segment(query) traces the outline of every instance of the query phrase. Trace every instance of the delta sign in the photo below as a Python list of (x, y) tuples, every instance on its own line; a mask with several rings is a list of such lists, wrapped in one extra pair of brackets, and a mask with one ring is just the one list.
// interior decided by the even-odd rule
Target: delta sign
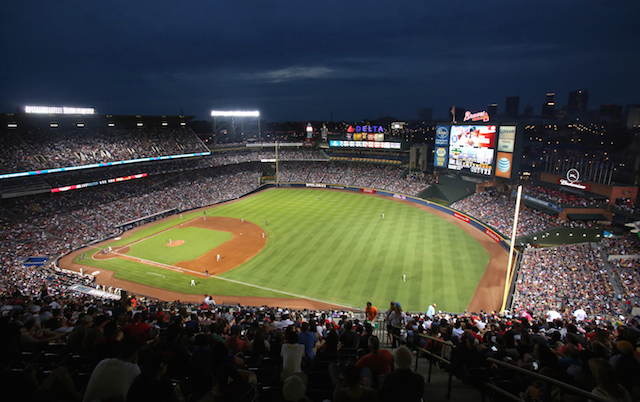
[(355, 125), (355, 129), (353, 125), (349, 125), (346, 131), (346, 141), (384, 141), (384, 130), (383, 126), (372, 125)]

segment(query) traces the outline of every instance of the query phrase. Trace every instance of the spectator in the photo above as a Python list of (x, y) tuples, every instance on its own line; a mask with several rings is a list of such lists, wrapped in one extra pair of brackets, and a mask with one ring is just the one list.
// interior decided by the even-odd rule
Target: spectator
[(417, 373), (412, 372), (411, 368), (413, 356), (411, 352), (406, 346), (402, 345), (395, 350), (393, 355), (396, 367), (396, 370), (385, 375), (380, 390), (380, 398), (386, 401), (397, 400), (411, 402), (421, 402), (424, 395), (424, 377)]
[(138, 342), (135, 337), (131, 336), (124, 338), (120, 344), (117, 358), (111, 358), (103, 360), (96, 366), (92, 373), (83, 398), (83, 402), (91, 402), (97, 400), (107, 400), (110, 398), (118, 398), (125, 399), (134, 379), (142, 372), (137, 364), (138, 358)]

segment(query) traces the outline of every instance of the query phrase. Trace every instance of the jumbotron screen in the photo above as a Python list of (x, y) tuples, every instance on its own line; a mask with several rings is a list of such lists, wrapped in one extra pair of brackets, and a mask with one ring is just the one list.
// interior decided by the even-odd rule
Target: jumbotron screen
[(466, 170), (472, 173), (492, 176), (495, 142), (497, 127), (494, 125), (465, 125), (463, 126), (451, 126), (449, 144), (449, 151), (448, 168), (455, 170)]

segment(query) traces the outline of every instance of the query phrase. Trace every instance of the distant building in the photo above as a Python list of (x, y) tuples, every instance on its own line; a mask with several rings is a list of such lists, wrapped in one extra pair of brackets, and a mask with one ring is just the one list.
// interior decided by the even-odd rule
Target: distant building
[(520, 98), (519, 96), (515, 96), (513, 97), (507, 97), (506, 100), (505, 113), (505, 117), (516, 118), (518, 117), (519, 113), (519, 106)]
[(567, 106), (567, 113), (587, 112), (589, 94), (587, 90), (578, 90), (574, 91), (570, 91), (569, 94)]
[(529, 105), (526, 105), (523, 110), (523, 117), (525, 118), (529, 118), (533, 117), (533, 106)]
[(550, 92), (546, 94), (546, 100), (544, 104), (543, 102), (541, 116), (542, 118), (551, 119), (555, 118), (555, 94), (554, 92)]
[(487, 112), (489, 116), (490, 119), (495, 119), (497, 116), (497, 111), (498, 105), (495, 103), (491, 104), (490, 103), (487, 107)]
[(625, 117), (624, 121), (627, 129), (635, 129), (640, 128), (640, 105), (636, 104), (634, 105), (627, 105), (624, 118)]
[(613, 124), (617, 124), (621, 122), (622, 118), (622, 106), (613, 104), (605, 104), (600, 106), (600, 121), (609, 123)]
[(420, 108), (418, 111), (418, 119), (424, 121), (429, 121), (433, 120), (433, 109), (431, 108)]

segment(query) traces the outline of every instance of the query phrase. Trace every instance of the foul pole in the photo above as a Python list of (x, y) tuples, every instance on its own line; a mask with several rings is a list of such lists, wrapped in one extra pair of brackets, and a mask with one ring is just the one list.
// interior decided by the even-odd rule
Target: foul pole
[(520, 205), (522, 190), (522, 186), (519, 186), (518, 189), (516, 200), (515, 212), (514, 216), (512, 232), (510, 248), (508, 264), (508, 268), (506, 274), (505, 287), (502, 306), (501, 311), (503, 314), (505, 309), (511, 282), (513, 275), (512, 276), (514, 247), (516, 238), (518, 224), (518, 220)]

